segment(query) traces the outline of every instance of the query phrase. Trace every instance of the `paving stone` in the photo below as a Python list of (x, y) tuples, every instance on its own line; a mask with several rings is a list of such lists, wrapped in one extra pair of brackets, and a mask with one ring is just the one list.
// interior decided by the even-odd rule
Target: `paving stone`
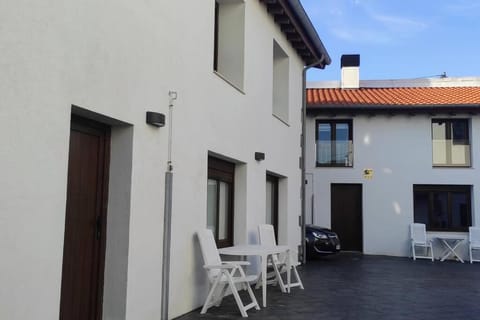
[[(265, 320), (276, 319), (294, 320), (300, 319), (351, 320), (450, 320), (454, 319), (471, 320), (480, 320), (480, 263), (471, 264), (467, 262), (463, 264), (455, 261), (438, 261), (420, 260), (414, 261), (408, 258), (341, 253), (340, 254), (308, 262), (303, 266), (297, 267), (306, 290), (293, 288), (290, 294), (283, 294), (278, 287), (271, 286), (267, 287), (267, 308), (262, 307), (259, 311), (252, 309), (248, 311), (248, 318)], [(242, 319), (232, 296), (225, 297), (220, 307), (211, 307), (205, 315), (200, 315), (200, 308), (175, 319), (180, 320), (203, 319)], [(261, 305), (261, 289), (253, 291)], [(244, 291), (240, 294), (246, 302), (247, 298)]]

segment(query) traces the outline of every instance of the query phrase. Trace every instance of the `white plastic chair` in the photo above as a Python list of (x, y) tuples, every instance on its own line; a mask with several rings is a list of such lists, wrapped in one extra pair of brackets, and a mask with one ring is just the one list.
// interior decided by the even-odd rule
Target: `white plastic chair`
[[(295, 283), (291, 281), (290, 285), (284, 283), (281, 274), (288, 272), (287, 265), (287, 256), (274, 254), (270, 258), (268, 262), (268, 266), (273, 268), (274, 272), (267, 273), (267, 284), (279, 284), (282, 292), (285, 292), (287, 288), (298, 287), (304, 290), (303, 284), (296, 268), (299, 264), (297, 259), (294, 260), (290, 258), (291, 260), (291, 268), (296, 279)], [(269, 224), (260, 224), (258, 227), (260, 244), (268, 246), (276, 246), (275, 232), (273, 226)], [(260, 287), (261, 281), (261, 274), (258, 276), (256, 288)]]
[(473, 251), (476, 250), (480, 250), (480, 227), (469, 227), (469, 247), (470, 263), (472, 263), (475, 261), (480, 262), (480, 258), (478, 259), (474, 259), (473, 256)]
[[(230, 288), (242, 316), (243, 317), (248, 317), (247, 310), (253, 308), (261, 310), (251, 288), (249, 282), (256, 280), (256, 275), (246, 276), (242, 266), (249, 265), (249, 261), (228, 261), (222, 262), (211, 230), (207, 229), (197, 232), (204, 261), (204, 268), (206, 269), (211, 286), (205, 302), (200, 314), (205, 314), (212, 305), (219, 306), (227, 292), (227, 288)], [(248, 292), (251, 299), (251, 303), (245, 306), (242, 301), (237, 290), (236, 284), (241, 284)]]
[[(411, 223), (410, 226), (411, 245), (413, 260), (416, 260), (416, 258), (421, 258), (434, 260), (432, 242), (429, 240), (427, 240), (426, 229), (425, 224), (419, 223)], [(424, 255), (420, 255), (416, 253), (416, 247), (420, 247), (424, 249)]]

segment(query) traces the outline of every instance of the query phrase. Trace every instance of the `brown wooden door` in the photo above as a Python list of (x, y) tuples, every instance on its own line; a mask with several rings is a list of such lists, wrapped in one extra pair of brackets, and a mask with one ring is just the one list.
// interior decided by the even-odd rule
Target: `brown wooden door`
[(340, 239), (342, 250), (349, 251), (363, 251), (362, 214), (362, 184), (331, 184), (331, 227), (333, 231), (337, 233)]
[(101, 319), (102, 312), (103, 278), (105, 247), (105, 240), (109, 158), (110, 134), (110, 128), (99, 123), (72, 116), (70, 138), (66, 214), (60, 310), (60, 319), (69, 320), (80, 320)]

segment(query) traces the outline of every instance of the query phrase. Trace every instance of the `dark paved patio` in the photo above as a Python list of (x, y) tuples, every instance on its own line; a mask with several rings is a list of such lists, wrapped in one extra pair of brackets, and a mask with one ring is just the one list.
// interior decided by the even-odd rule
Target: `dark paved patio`
[[(399, 319), (438, 320), (446, 319), (451, 320), (480, 320), (480, 263), (473, 264), (450, 261), (445, 262), (421, 260), (414, 261), (406, 258), (352, 254), (343, 253), (339, 255), (309, 262), (298, 269), (301, 275), (306, 290), (294, 288), (290, 294), (282, 294), (277, 287), (269, 286), (267, 294), (267, 307), (260, 310), (251, 309), (247, 312), (250, 319), (300, 319), (355, 320), (382, 319), (395, 320)], [(220, 307), (213, 307), (204, 315), (200, 315), (200, 308), (177, 319), (179, 320), (202, 319), (242, 319), (232, 296), (224, 299)], [(261, 289), (253, 291), (261, 305)], [(242, 292), (242, 298), (246, 301), (246, 296)]]

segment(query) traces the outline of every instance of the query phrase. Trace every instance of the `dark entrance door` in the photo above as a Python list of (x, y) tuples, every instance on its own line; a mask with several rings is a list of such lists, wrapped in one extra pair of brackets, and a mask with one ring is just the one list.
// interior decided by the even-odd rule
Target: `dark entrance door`
[(60, 310), (60, 319), (71, 320), (101, 319), (102, 311), (103, 277), (105, 250), (107, 196), (110, 140), (110, 130), (108, 126), (92, 121), (72, 116), (70, 138), (66, 214)]
[(363, 251), (362, 218), (362, 184), (331, 184), (331, 218), (332, 230), (338, 234), (341, 242), (342, 250), (351, 251)]

